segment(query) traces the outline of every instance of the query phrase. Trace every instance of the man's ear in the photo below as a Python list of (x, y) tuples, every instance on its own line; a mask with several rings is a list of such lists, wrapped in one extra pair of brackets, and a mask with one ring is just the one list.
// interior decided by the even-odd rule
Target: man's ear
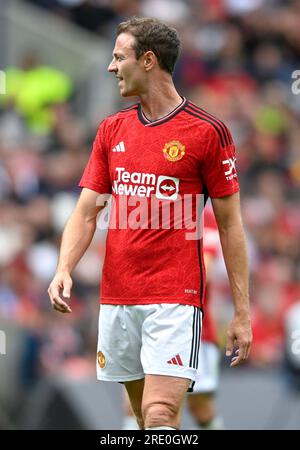
[(148, 71), (152, 69), (155, 65), (157, 63), (157, 59), (155, 54), (150, 50), (143, 55), (143, 61), (145, 70)]

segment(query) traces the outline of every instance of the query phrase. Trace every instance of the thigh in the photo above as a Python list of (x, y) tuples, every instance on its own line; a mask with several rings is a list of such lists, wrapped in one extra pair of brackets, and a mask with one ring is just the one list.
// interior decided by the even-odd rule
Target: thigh
[(145, 375), (145, 379), (142, 406), (142, 410), (144, 411), (153, 404), (164, 404), (170, 406), (179, 415), (181, 406), (185, 397), (185, 395), (190, 383), (190, 379), (179, 377), (156, 375)]
[(212, 421), (212, 420), (216, 415), (216, 410), (215, 397), (213, 393), (197, 393), (189, 396), (188, 395), (187, 404), (190, 411), (194, 417), (200, 424), (205, 425)]
[(188, 395), (188, 404), (191, 409), (191, 410), (200, 409), (204, 409), (211, 408), (214, 404), (215, 398), (215, 394), (211, 392), (212, 393), (197, 393), (190, 395)]
[(140, 361), (141, 341), (141, 332), (138, 323), (135, 327), (134, 321), (128, 321), (128, 313), (125, 306), (117, 305), (102, 305), (100, 306), (99, 323), (99, 328), (97, 352), (97, 379), (105, 381), (117, 381), (122, 382), (142, 379), (144, 376), (143, 369)]
[(127, 382), (124, 383), (127, 391), (131, 407), (133, 411), (133, 412), (137, 418), (142, 418), (142, 402), (144, 386), (144, 379), (140, 379), (140, 380), (131, 381)]

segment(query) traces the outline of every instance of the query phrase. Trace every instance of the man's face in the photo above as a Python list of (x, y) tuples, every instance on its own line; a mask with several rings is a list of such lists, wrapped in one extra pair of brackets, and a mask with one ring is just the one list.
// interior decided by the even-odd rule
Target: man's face
[(113, 53), (113, 59), (108, 67), (108, 71), (115, 73), (118, 83), (121, 95), (125, 97), (139, 95), (143, 92), (145, 72), (143, 68), (143, 56), (137, 60), (135, 54), (133, 47), (135, 40), (133, 36), (127, 33), (122, 33), (117, 37)]

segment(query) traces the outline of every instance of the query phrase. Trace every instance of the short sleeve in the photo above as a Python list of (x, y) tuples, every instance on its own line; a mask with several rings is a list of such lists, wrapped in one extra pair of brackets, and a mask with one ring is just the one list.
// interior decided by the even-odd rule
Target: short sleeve
[(104, 122), (102, 122), (99, 128), (93, 144), (93, 148), (90, 157), (79, 184), (80, 187), (85, 187), (95, 191), (101, 194), (111, 193), (111, 185), (108, 162), (104, 133), (105, 128), (104, 126)]
[(215, 127), (211, 125), (207, 130), (205, 155), (201, 165), (201, 174), (208, 193), (211, 198), (224, 197), (222, 196), (230, 195), (239, 191), (239, 186), (236, 169), (236, 160), (234, 143), (229, 129), (223, 123), (219, 126)]

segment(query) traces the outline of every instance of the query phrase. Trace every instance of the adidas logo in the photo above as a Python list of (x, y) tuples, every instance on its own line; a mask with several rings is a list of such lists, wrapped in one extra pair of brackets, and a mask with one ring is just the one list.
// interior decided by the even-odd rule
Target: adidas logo
[(166, 363), (171, 364), (183, 366), (183, 364), (181, 358), (179, 354), (176, 355), (176, 356), (172, 358)]
[(115, 146), (112, 150), (114, 152), (125, 152), (125, 146), (123, 141), (120, 142), (120, 143)]

